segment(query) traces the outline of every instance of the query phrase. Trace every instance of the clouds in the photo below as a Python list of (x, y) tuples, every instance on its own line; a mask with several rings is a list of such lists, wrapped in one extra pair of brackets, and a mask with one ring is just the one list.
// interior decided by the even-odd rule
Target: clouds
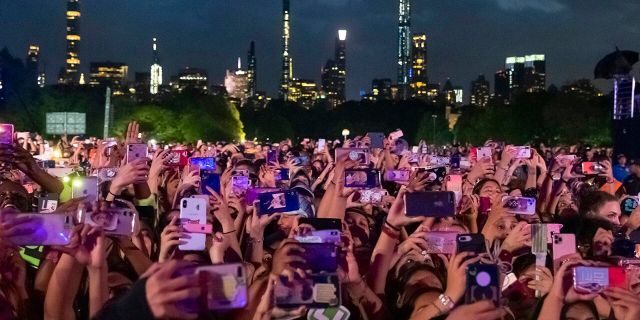
[(566, 5), (562, 3), (558, 0), (494, 0), (500, 9), (512, 11), (518, 11), (529, 10), (529, 9), (541, 11), (547, 13), (557, 13), (562, 11), (566, 9)]

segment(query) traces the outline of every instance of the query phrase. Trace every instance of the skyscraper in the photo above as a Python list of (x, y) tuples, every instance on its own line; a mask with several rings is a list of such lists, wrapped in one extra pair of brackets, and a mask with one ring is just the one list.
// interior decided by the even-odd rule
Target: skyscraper
[(541, 54), (534, 54), (525, 56), (524, 73), (524, 89), (528, 92), (538, 92), (546, 90), (546, 68), (545, 55)]
[(377, 100), (391, 100), (391, 88), (392, 84), (391, 79), (386, 78), (382, 79), (372, 79), (372, 96)]
[(80, 76), (78, 71), (80, 64), (79, 51), (80, 39), (80, 15), (81, 17), (79, 0), (67, 0), (67, 4), (66, 19), (67, 23), (66, 34), (67, 45), (66, 52), (66, 68), (61, 79), (62, 84), (78, 84)]
[(509, 99), (512, 100), (514, 96), (522, 92), (524, 87), (524, 67), (525, 57), (507, 57), (505, 61), (505, 69), (507, 72), (509, 88)]
[(163, 82), (162, 67), (160, 64), (159, 56), (157, 48), (157, 39), (153, 37), (153, 42), (152, 46), (153, 52), (153, 62), (150, 68), (150, 80), (149, 89), (150, 93), (155, 95), (159, 92), (159, 88)]
[(477, 79), (471, 82), (471, 87), (470, 104), (476, 106), (485, 107), (488, 103), (490, 95), (490, 85), (488, 80), (486, 80), (484, 75), (479, 75)]
[(226, 75), (224, 80), (224, 84), (229, 97), (239, 100), (239, 106), (241, 106), (246, 102), (249, 82), (248, 76), (248, 72), (241, 69), (241, 60), (242, 59), (238, 58), (237, 70), (233, 71), (227, 70)]
[(289, 89), (289, 100), (297, 102), (303, 107), (308, 109), (314, 106), (316, 102), (318, 96), (318, 92), (316, 83), (312, 80), (298, 79), (292, 79)]
[(30, 81), (33, 86), (39, 85), (39, 46), (32, 44), (28, 47), (27, 56), (25, 62), (25, 66), (29, 75)]
[(499, 103), (509, 103), (510, 90), (509, 89), (509, 76), (507, 70), (498, 70), (494, 76), (494, 99)]
[(321, 80), (322, 90), (330, 106), (334, 108), (346, 100), (345, 90), (346, 76), (346, 40), (347, 30), (339, 30), (336, 40), (335, 57), (327, 61), (322, 71)]
[(248, 97), (252, 97), (256, 94), (257, 82), (256, 78), (257, 74), (256, 72), (257, 70), (255, 51), (255, 45), (254, 41), (251, 41), (248, 55), (247, 84), (247, 93)]
[(398, 49), (398, 84), (401, 99), (407, 99), (408, 95), (408, 86), (410, 77), (409, 73), (410, 67), (410, 45), (411, 33), (410, 28), (411, 24), (410, 19), (410, 0), (399, 0)]
[(427, 97), (427, 86), (428, 82), (427, 69), (427, 49), (426, 42), (427, 38), (425, 33), (417, 33), (412, 36), (411, 66), (410, 73), (410, 85), (412, 93), (411, 94), (412, 97), (420, 97), (424, 98)]
[(89, 85), (94, 87), (97, 86), (104, 86), (111, 87), (115, 96), (116, 95), (121, 94), (123, 86), (125, 85), (128, 77), (128, 66), (124, 63), (105, 61), (107, 62), (90, 62), (90, 72)]
[(292, 63), (289, 50), (290, 28), (290, 16), (289, 12), (290, 6), (290, 0), (283, 0), (283, 31), (282, 42), (283, 46), (282, 57), (282, 69), (280, 89), (280, 96), (285, 100), (287, 100), (289, 84), (292, 78)]

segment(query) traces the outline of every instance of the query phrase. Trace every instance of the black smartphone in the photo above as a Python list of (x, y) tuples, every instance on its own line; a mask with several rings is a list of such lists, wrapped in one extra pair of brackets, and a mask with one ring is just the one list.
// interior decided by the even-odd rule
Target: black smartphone
[(489, 300), (493, 301), (495, 305), (499, 305), (501, 288), (500, 290), (498, 267), (494, 264), (470, 264), (467, 269), (467, 273), (465, 297), (465, 304), (470, 304), (484, 300)]
[(464, 252), (472, 252), (478, 254), (486, 253), (486, 247), (484, 235), (480, 233), (474, 233), (472, 234), (458, 234), (456, 238), (456, 251), (458, 254)]
[(370, 138), (371, 142), (369, 146), (370, 148), (375, 149), (382, 149), (384, 148), (384, 144), (385, 134), (381, 132), (370, 132), (366, 135)]
[(324, 218), (311, 218), (301, 217), (299, 220), (299, 224), (306, 224), (310, 225), (317, 230), (342, 230), (342, 223), (340, 219)]
[(407, 216), (445, 217), (453, 217), (455, 214), (455, 196), (454, 192), (448, 191), (426, 191), (424, 192), (420, 192), (406, 193), (404, 198), (405, 202), (405, 212)]
[(303, 270), (309, 270), (313, 273), (325, 272), (330, 273), (335, 273), (338, 267), (337, 248), (334, 243), (300, 243), (299, 245), (306, 251), (299, 254), (305, 261), (304, 263), (292, 263), (292, 267), (297, 267)]

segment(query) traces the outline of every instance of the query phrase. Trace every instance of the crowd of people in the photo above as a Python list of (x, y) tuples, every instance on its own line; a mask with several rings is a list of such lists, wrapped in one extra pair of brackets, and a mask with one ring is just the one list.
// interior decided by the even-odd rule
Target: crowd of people
[(286, 140), (278, 143), (242, 142), (159, 143), (145, 140), (136, 122), (130, 123), (125, 137), (105, 139), (64, 138), (55, 144), (35, 135), (16, 136), (12, 144), (0, 143), (0, 319), (475, 319), (605, 319), (640, 320), (640, 206), (640, 162), (609, 150), (581, 144), (549, 147), (544, 145), (516, 146), (492, 140), (481, 146), (460, 145), (436, 146), (423, 142), (411, 148), (400, 131), (385, 135), (370, 133), (341, 141), (318, 139)]

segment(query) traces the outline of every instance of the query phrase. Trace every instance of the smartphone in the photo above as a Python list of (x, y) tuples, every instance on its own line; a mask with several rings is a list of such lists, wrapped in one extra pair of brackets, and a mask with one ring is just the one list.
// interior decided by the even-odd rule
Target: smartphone
[(41, 213), (49, 213), (53, 212), (57, 209), (59, 198), (59, 194), (55, 193), (47, 193), (45, 194), (41, 194), (41, 195), (37, 197), (38, 205), (37, 211)]
[(187, 165), (188, 163), (188, 151), (186, 150), (172, 150), (169, 154), (169, 155), (166, 162), (168, 166), (177, 167), (183, 167)]
[(605, 173), (605, 170), (603, 165), (597, 162), (584, 162), (581, 164), (582, 174), (587, 175), (597, 175)]
[(295, 212), (299, 209), (299, 203), (298, 196), (297, 192), (290, 190), (285, 191), (281, 191), (261, 193), (257, 197), (259, 202), (258, 206), (260, 215), (269, 215), (274, 213), (278, 213)]
[(387, 190), (383, 189), (366, 189), (359, 191), (359, 197), (358, 202), (364, 204), (377, 204), (382, 203), (384, 196), (388, 195), (388, 194)]
[[(207, 200), (200, 198), (183, 198), (180, 202), (180, 212), (179, 216), (181, 225), (194, 224), (203, 225), (207, 224)], [(186, 243), (178, 245), (181, 251), (199, 251), (205, 249), (206, 234), (200, 233), (192, 233), (186, 232), (189, 237), (187, 238), (179, 238)]]
[(231, 182), (232, 186), (232, 191), (235, 195), (243, 198), (250, 186), (250, 181), (249, 177), (245, 176), (232, 176)]
[(384, 177), (385, 181), (402, 182), (407, 182), (409, 181), (411, 172), (407, 170), (389, 170), (385, 172)]
[(380, 132), (370, 132), (366, 135), (370, 138), (371, 142), (369, 146), (370, 148), (375, 149), (383, 149), (384, 147), (384, 141), (385, 137), (384, 133)]
[(536, 199), (534, 198), (514, 196), (506, 196), (502, 198), (502, 207), (506, 209), (507, 212), (515, 214), (526, 215), (532, 215), (536, 214)]
[(280, 191), (282, 189), (276, 188), (257, 187), (253, 187), (248, 189), (245, 195), (245, 202), (250, 205), (254, 203), (257, 199), (259, 194), (261, 193), (270, 192)]
[(280, 168), (275, 170), (275, 180), (278, 181), (289, 181), (290, 177), (290, 172), (289, 168)]
[(462, 192), (462, 175), (458, 174), (451, 174), (445, 177), (445, 186), (447, 191), (458, 192)]
[(609, 287), (617, 287), (626, 288), (627, 286), (626, 276), (623, 268), (618, 266), (612, 267), (598, 267), (578, 266), (573, 269), (573, 286), (576, 291), (580, 293), (600, 293)]
[(267, 153), (267, 165), (272, 165), (272, 163), (276, 163), (276, 165), (279, 161), (278, 160), (278, 150), (268, 150)]
[(295, 236), (295, 240), (301, 243), (328, 243), (336, 245), (341, 242), (341, 230), (315, 230), (304, 236)]
[(369, 189), (378, 187), (380, 184), (380, 171), (373, 169), (345, 169), (344, 172), (345, 177), (344, 184), (345, 187), (354, 188), (360, 188)]
[(450, 158), (449, 164), (451, 169), (454, 170), (460, 170), (461, 168), (461, 157), (459, 153), (454, 153)]
[(311, 273), (321, 273), (319, 272), (335, 273), (338, 266), (337, 246), (333, 243), (300, 243), (300, 245), (305, 251), (298, 255), (306, 261), (304, 263), (300, 262), (301, 263), (296, 262), (292, 263), (292, 267), (304, 270), (311, 270)]
[(102, 210), (94, 211), (81, 211), (79, 220), (88, 225), (102, 228), (107, 235), (132, 236), (132, 235), (137, 224), (137, 214), (135, 211), (128, 208), (119, 208), (113, 207)]
[(491, 159), (492, 159), (492, 149), (489, 147), (478, 147), (480, 148), (476, 148), (476, 157), (477, 161), (479, 161), (486, 158)]
[(426, 173), (428, 182), (437, 182), (440, 184), (444, 183), (444, 180), (447, 172), (446, 167), (413, 167), (412, 170), (417, 170), (418, 172), (422, 172)]
[(515, 154), (515, 159), (531, 159), (532, 157), (532, 152), (530, 147), (528, 146), (518, 146), (514, 147), (516, 151)]
[(310, 225), (317, 230), (342, 230), (342, 223), (340, 219), (324, 218), (312, 218), (301, 217), (299, 220), (299, 225), (306, 224)]
[(300, 156), (294, 158), (295, 163), (299, 166), (310, 166), (310, 160), (308, 156)]
[(324, 152), (325, 150), (326, 144), (326, 140), (324, 139), (318, 139), (317, 147), (317, 151), (320, 152)]
[(212, 170), (200, 170), (200, 176), (201, 180), (200, 182), (201, 190), (201, 194), (209, 195), (211, 193), (207, 189), (207, 187), (211, 188), (214, 191), (220, 195), (221, 190), (220, 183), (220, 175), (216, 173)]
[(280, 308), (285, 309), (296, 308), (300, 306), (307, 306), (311, 308), (336, 308), (341, 305), (341, 286), (337, 274), (319, 274), (315, 275), (307, 275), (305, 279), (296, 278), (294, 281), (290, 282), (286, 276), (279, 276), (274, 287), (275, 305)]
[(145, 144), (135, 143), (137, 144), (128, 144), (127, 146), (126, 159), (126, 163), (129, 163), (141, 158), (148, 159), (148, 146)]
[(365, 166), (369, 164), (369, 148), (336, 148), (335, 151), (335, 157), (336, 161), (344, 159), (348, 159), (356, 162), (360, 165)]
[(222, 264), (197, 267), (194, 272), (197, 274), (201, 289), (201, 299), (206, 301), (207, 310), (221, 310), (240, 309), (246, 307), (248, 302), (248, 294), (247, 273), (243, 264), (239, 263), (232, 263), (230, 264)]
[(631, 214), (637, 207), (640, 201), (640, 197), (636, 196), (627, 196), (621, 200), (620, 206), (622, 214), (625, 215), (631, 215)]
[(389, 136), (390, 140), (397, 140), (403, 137), (403, 131), (399, 129), (395, 131), (390, 133)]
[(479, 207), (479, 212), (485, 214), (487, 214), (491, 209), (492, 204), (491, 202), (491, 198), (489, 197), (481, 197), (479, 198), (480, 202)]
[(466, 279), (465, 304), (470, 304), (484, 300), (491, 300), (495, 305), (499, 305), (501, 288), (499, 284), (499, 277), (498, 266), (494, 264), (472, 264), (468, 266), (466, 274)]
[(200, 170), (216, 170), (216, 162), (214, 157), (193, 157), (188, 159), (189, 166), (189, 170), (193, 171)]
[(13, 145), (14, 128), (13, 124), (0, 124), (0, 144), (9, 145)]
[(76, 198), (85, 197), (88, 201), (93, 202), (98, 200), (98, 178), (94, 176), (89, 176), (85, 177), (74, 177), (72, 180), (72, 188), (71, 192), (72, 194), (72, 198)]
[(456, 238), (456, 253), (467, 252), (472, 252), (478, 254), (482, 254), (487, 252), (484, 235), (480, 233), (473, 233), (471, 234), (458, 234)]
[(425, 248), (426, 253), (433, 254), (454, 254), (456, 250), (456, 246), (457, 232), (447, 232), (435, 231), (433, 232), (426, 232), (425, 238), (427, 245)]
[(445, 217), (453, 217), (455, 214), (455, 196), (453, 192), (445, 191), (426, 191), (424, 192), (420, 192), (406, 193), (404, 197), (405, 205), (405, 212), (407, 216)]
[(562, 257), (572, 254), (576, 253), (576, 239), (574, 234), (566, 234), (558, 233), (552, 235), (552, 249), (554, 270), (557, 272), (562, 262)]
[(32, 231), (28, 234), (13, 236), (9, 237), (10, 242), (19, 246), (61, 245), (69, 245), (73, 226), (73, 218), (64, 214), (51, 214), (29, 213), (18, 213), (16, 214), (5, 214), (5, 221), (11, 221), (14, 219), (28, 219), (28, 221), (20, 225), (21, 230), (22, 228)]
[(555, 157), (555, 160), (560, 163), (566, 166), (572, 164), (577, 158), (577, 156), (573, 154), (568, 154), (570, 155), (559, 155)]

